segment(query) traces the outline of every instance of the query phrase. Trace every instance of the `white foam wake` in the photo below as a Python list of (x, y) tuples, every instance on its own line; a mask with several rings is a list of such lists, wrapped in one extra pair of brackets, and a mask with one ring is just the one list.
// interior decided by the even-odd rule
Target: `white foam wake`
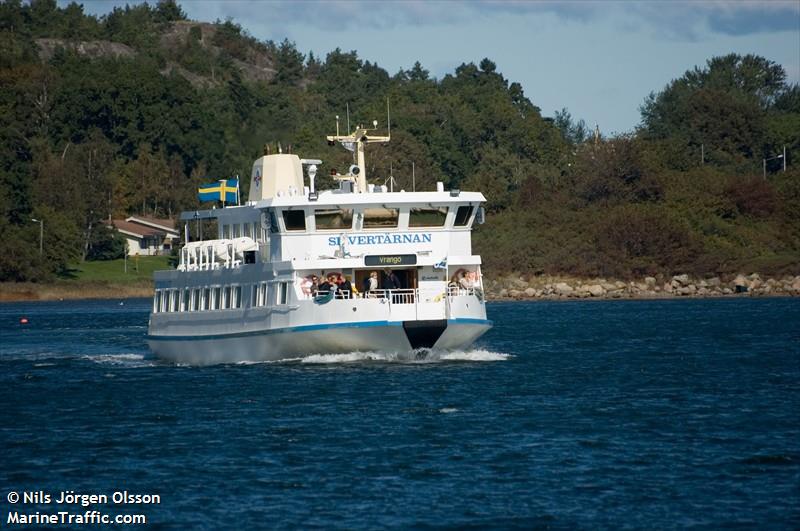
[(470, 351), (456, 351), (443, 353), (439, 356), (442, 361), (504, 361), (510, 358), (511, 354), (493, 352), (485, 350), (474, 350)]
[(99, 364), (104, 364), (125, 367), (147, 367), (155, 365), (154, 360), (150, 359), (145, 359), (145, 356), (141, 354), (127, 353), (121, 354), (111, 354), (89, 355), (83, 356), (83, 358)]
[(368, 362), (401, 363), (411, 363), (416, 364), (461, 361), (477, 362), (506, 361), (511, 355), (483, 350), (459, 351), (447, 351), (443, 352), (435, 351), (419, 350), (414, 352), (400, 353), (368, 352), (356, 352), (333, 354), (319, 354), (311, 355), (301, 359), (303, 364), (338, 364)]

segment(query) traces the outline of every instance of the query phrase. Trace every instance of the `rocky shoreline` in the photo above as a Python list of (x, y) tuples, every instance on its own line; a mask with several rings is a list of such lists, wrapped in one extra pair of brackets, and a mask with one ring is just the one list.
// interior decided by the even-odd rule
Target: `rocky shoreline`
[(497, 279), (483, 281), (488, 300), (575, 299), (636, 299), (690, 297), (759, 296), (800, 296), (800, 276), (787, 276), (763, 279), (758, 273), (747, 275), (741, 274), (729, 277), (692, 278), (687, 273), (670, 277), (648, 277), (635, 281), (608, 280), (603, 278), (589, 279), (543, 276), (529, 277), (512, 275)]

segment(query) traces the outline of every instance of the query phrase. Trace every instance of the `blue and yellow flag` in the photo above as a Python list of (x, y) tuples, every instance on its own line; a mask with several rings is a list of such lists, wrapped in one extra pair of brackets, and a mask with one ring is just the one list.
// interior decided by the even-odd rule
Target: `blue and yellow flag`
[(201, 202), (218, 200), (227, 203), (237, 204), (238, 198), (238, 179), (224, 179), (214, 183), (200, 186), (198, 190), (198, 197)]

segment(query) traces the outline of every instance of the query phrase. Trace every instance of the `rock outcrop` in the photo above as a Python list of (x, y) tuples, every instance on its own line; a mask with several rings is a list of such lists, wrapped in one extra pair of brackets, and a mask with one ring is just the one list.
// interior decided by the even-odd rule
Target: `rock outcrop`
[(640, 281), (631, 281), (627, 282), (602, 278), (590, 279), (581, 279), (561, 277), (538, 276), (528, 278), (517, 275), (483, 281), (489, 299), (594, 299), (696, 297), (748, 296), (800, 296), (800, 276), (785, 276), (781, 278), (768, 278), (764, 280), (757, 272), (749, 275), (740, 274), (729, 278), (712, 277), (702, 278), (692, 278), (688, 273), (660, 279), (652, 276), (645, 277)]

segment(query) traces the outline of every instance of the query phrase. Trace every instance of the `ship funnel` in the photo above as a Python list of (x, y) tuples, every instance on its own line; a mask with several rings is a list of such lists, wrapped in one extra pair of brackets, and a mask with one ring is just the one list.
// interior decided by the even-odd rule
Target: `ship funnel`
[(248, 201), (258, 201), (268, 199), (277, 196), (279, 192), (289, 194), (291, 190), (303, 190), (303, 177), (301, 161), (297, 155), (289, 154), (277, 154), (264, 156), (256, 160), (252, 167), (250, 188)]

